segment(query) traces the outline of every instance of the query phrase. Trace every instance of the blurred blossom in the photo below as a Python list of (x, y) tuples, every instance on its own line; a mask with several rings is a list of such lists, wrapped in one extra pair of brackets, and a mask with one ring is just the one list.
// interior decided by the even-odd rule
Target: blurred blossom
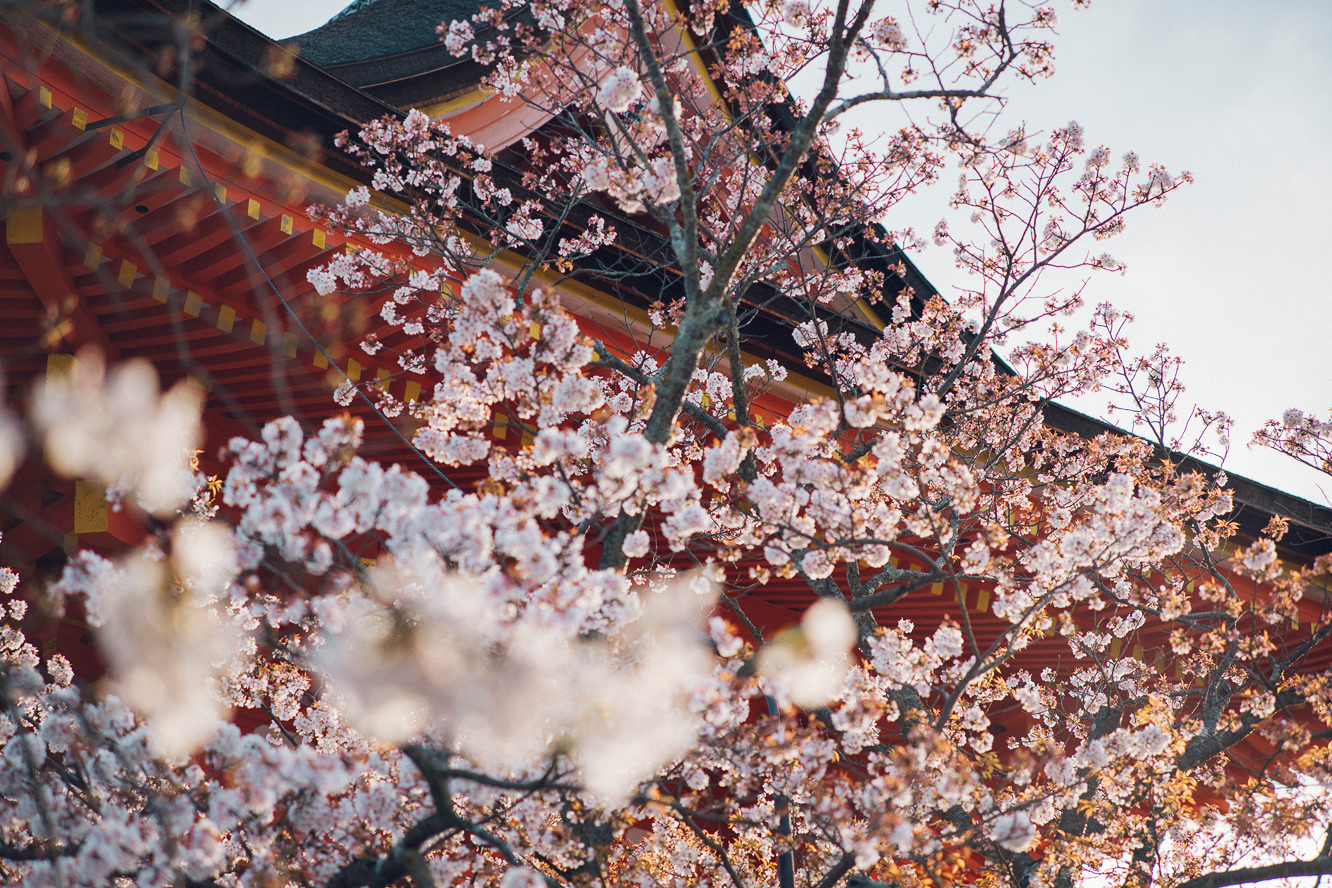
[(24, 446), (23, 434), (18, 421), (14, 415), (2, 406), (0, 406), (0, 491), (6, 487), (23, 458)]
[(686, 579), (676, 580), (647, 595), (642, 617), (604, 645), (597, 645), (588, 667), (578, 677), (579, 707), (575, 749), (587, 788), (604, 799), (622, 799), (637, 784), (693, 746), (697, 732), (695, 720), (685, 709), (681, 698), (709, 675), (712, 658), (706, 646), (707, 638), (699, 629), (714, 600), (713, 586), (696, 573)]
[(202, 436), (200, 421), (201, 393), (193, 382), (183, 381), (162, 395), (156, 372), (147, 361), (133, 360), (109, 371), (98, 351), (84, 348), (64, 374), (52, 374), (38, 390), (32, 410), (35, 425), (43, 440), (48, 461), (56, 471), (68, 477), (95, 479), (135, 495), (144, 509), (161, 516), (181, 506), (191, 494), (193, 480), (188, 464)]
[(557, 750), (570, 755), (579, 765), (587, 789), (602, 798), (624, 800), (637, 783), (688, 749), (696, 737), (696, 725), (683, 700), (709, 672), (711, 660), (697, 627), (712, 598), (699, 596), (686, 582), (676, 582), (646, 596), (639, 617), (610, 638), (578, 637), (560, 620), (546, 620), (538, 607), (514, 613), (503, 588), (507, 581), (500, 573), (477, 579), (450, 573), (437, 557), (415, 555), (376, 568), (371, 578), (376, 596), (324, 604), (330, 630), (314, 657), (354, 727), (385, 742), (399, 742), (429, 728), (438, 729), (465, 755), (486, 766), (516, 770)]
[(1035, 828), (1030, 818), (1026, 813), (1020, 811), (1003, 814), (996, 818), (992, 825), (991, 830), (995, 842), (1007, 850), (1016, 853), (1024, 852), (1031, 846), (1036, 836)]
[(761, 650), (758, 659), (758, 670), (795, 704), (806, 709), (822, 706), (835, 696), (841, 687), (850, 664), (849, 649), (858, 637), (854, 621), (845, 603), (831, 599), (820, 599), (807, 610), (799, 626), (783, 632)]
[(546, 882), (539, 872), (527, 867), (513, 867), (507, 871), (500, 883), (500, 888), (545, 888)]
[(231, 530), (220, 522), (187, 519), (178, 523), (173, 530), (172, 563), (179, 580), (197, 602), (210, 604), (220, 602), (238, 570)]
[(195, 750), (215, 731), (223, 714), (215, 688), (217, 678), (240, 648), (240, 635), (220, 610), (217, 599), (230, 583), (233, 559), (228, 531), (217, 525), (199, 523), (178, 527), (170, 560), (152, 551), (138, 551), (111, 570), (99, 572), (97, 588), (88, 588), (90, 611), (99, 615), (98, 641), (111, 669), (115, 691), (123, 701), (145, 718), (157, 747), (168, 757), (179, 757)]

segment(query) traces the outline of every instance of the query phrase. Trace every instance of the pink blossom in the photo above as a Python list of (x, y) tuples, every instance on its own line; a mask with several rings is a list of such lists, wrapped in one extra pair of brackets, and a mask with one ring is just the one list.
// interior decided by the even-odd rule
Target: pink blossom
[(996, 818), (991, 827), (991, 834), (997, 844), (1009, 851), (1019, 853), (1026, 851), (1036, 838), (1035, 828), (1027, 814), (1023, 812), (1009, 812)]
[(602, 82), (597, 97), (600, 104), (610, 111), (618, 114), (627, 112), (641, 94), (642, 88), (638, 75), (634, 70), (621, 65), (609, 73)]

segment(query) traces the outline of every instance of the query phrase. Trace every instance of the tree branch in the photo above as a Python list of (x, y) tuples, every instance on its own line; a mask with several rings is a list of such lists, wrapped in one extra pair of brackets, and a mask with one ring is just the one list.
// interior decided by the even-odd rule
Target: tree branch
[(1180, 884), (1175, 888), (1223, 888), (1229, 886), (1300, 876), (1318, 876), (1332, 874), (1332, 857), (1324, 854), (1308, 860), (1296, 860), (1262, 866), (1210, 873), (1189, 880)]

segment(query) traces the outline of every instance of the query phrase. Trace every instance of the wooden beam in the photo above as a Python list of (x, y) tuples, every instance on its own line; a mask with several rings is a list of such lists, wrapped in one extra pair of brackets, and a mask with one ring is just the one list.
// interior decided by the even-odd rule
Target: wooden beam
[[(291, 237), (258, 257), (258, 267), (246, 257), (243, 266), (218, 277), (213, 286), (219, 296), (241, 298), (254, 289), (268, 294), (269, 288), (265, 277), (275, 279), (292, 269), (317, 262), (324, 253), (313, 245), (309, 232)], [(304, 275), (300, 275), (300, 284), (305, 285)]]
[(111, 345), (85, 301), (79, 297), (67, 272), (58, 235), (54, 230), (44, 207), (38, 203), (12, 207), (5, 219), (6, 244), (34, 291), (55, 321), (67, 318), (74, 324), (69, 333), (58, 337), (79, 344), (91, 342), (100, 346), (109, 359), (116, 358)]
[(232, 229), (228, 227), (229, 239), (202, 254), (196, 254), (183, 268), (183, 278), (198, 285), (202, 289), (213, 290), (215, 280), (242, 269), (249, 263), (249, 254), (261, 255), (287, 239), (288, 235), (283, 231), (280, 219), (255, 220), (233, 209), (229, 210), (245, 246), (238, 242)]
[(203, 202), (199, 208), (200, 216), (197, 222), (190, 224), (188, 220), (181, 220), (183, 229), (157, 246), (156, 251), (158, 260), (165, 266), (177, 265), (188, 261), (228, 241), (233, 235), (233, 231), (226, 217), (217, 212), (211, 198), (203, 194)]
[(34, 130), (47, 126), (62, 115), (61, 110), (53, 106), (53, 96), (49, 89), (39, 85), (29, 89), (13, 101), (13, 115), (16, 128), (22, 133), (29, 134)]

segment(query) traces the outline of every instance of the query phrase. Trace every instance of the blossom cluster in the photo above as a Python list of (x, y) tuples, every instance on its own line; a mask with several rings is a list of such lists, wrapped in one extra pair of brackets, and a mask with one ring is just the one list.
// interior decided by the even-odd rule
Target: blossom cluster
[[(1225, 478), (1185, 471), (1158, 450), (1176, 440), (1177, 362), (1163, 350), (1138, 358), (1127, 353), (1124, 314), (1101, 306), (1082, 329), (1064, 329), (1081, 297), (1038, 289), (1046, 268), (1123, 269), (1099, 247), (1137, 206), (1159, 203), (1188, 181), (1128, 156), (1118, 166), (1073, 123), (1038, 141), (1020, 127), (1001, 138), (967, 130), (970, 111), (1000, 77), (1047, 75), (1054, 11), (935, 1), (917, 15), (840, 17), (822, 4), (769, 0), (746, 6), (750, 29), (722, 4), (505, 2), (439, 28), (445, 49), (482, 65), (497, 100), (527, 103), (554, 123), (510, 145), (486, 148), (419, 111), (372, 123), (340, 144), (368, 173), (340, 207), (314, 211), (350, 244), (307, 276), (319, 296), (364, 302), (372, 330), (350, 345), (422, 392), (346, 378), (317, 422), (278, 416), (225, 443), (215, 492), (189, 464), (202, 432), (201, 394), (187, 383), (163, 393), (146, 364), (110, 368), (89, 353), (36, 389), (27, 418), (0, 411), (0, 486), (34, 443), (59, 484), (100, 481), (142, 530), (119, 551), (83, 549), (25, 575), (0, 566), (0, 871), (32, 885), (313, 884), (771, 885), (799, 865), (801, 884), (1061, 885), (1109, 873), (1136, 887), (1230, 862), (1198, 824), (1224, 816), (1228, 842), (1246, 849), (1332, 815), (1327, 793), (1293, 804), (1288, 787), (1328, 783), (1332, 682), (1321, 668), (1332, 625), (1307, 592), (1316, 568), (1291, 570), (1278, 546), (1291, 521), (1237, 543)], [(981, 236), (944, 223), (933, 230), (977, 284), (947, 299), (913, 289), (901, 246), (872, 223), (951, 161), (960, 167), (954, 204)], [(1155, 439), (1066, 434), (1042, 422), (1052, 397), (1113, 393), (1139, 404)], [(921, 95), (947, 122), (906, 126), (875, 148), (836, 127), (851, 106)], [(1329, 424), (1295, 410), (1263, 433), (1282, 450), (1326, 465)], [(80, 677), (44, 618), (86, 621), (98, 653)], [(786, 78), (825, 63), (841, 88), (807, 102), (784, 93)], [(366, 445), (389, 419), (410, 438), (412, 462), (380, 462)], [(840, 60), (874, 58), (884, 83), (862, 91)], [(699, 61), (700, 44), (725, 61), (713, 71)], [(1190, 416), (1224, 431), (1221, 413)], [(1120, 871), (1154, 859), (1158, 874)]]

